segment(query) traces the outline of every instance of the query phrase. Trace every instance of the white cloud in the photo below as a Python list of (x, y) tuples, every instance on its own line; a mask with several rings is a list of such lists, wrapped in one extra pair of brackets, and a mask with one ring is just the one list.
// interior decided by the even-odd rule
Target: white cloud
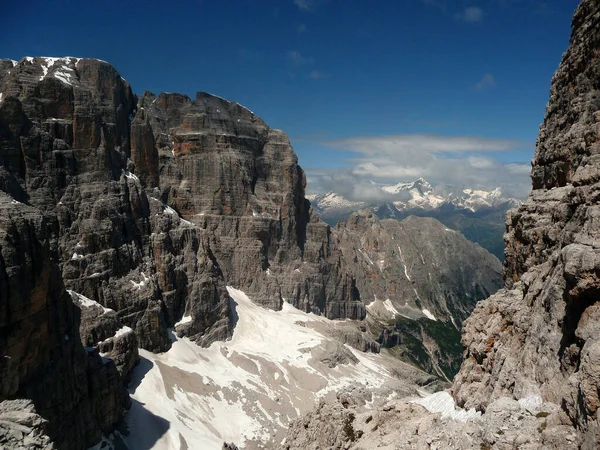
[(296, 29), (298, 34), (304, 34), (307, 30), (307, 26), (304, 24), (299, 24)]
[(488, 89), (496, 86), (496, 82), (494, 77), (493, 75), (489, 73), (485, 73), (480, 80), (476, 83), (475, 88), (480, 91)]
[(324, 191), (333, 190), (346, 196), (352, 200), (364, 200), (368, 197), (378, 196), (381, 200), (383, 194), (377, 189), (373, 189), (373, 181), (377, 184), (392, 184), (401, 181), (412, 181), (422, 176), (435, 186), (452, 186), (456, 189), (470, 188), (493, 189), (500, 186), (506, 195), (522, 198), (530, 191), (529, 164), (525, 163), (505, 162), (495, 159), (495, 154), (507, 151), (522, 150), (530, 145), (519, 141), (480, 137), (408, 134), (372, 137), (359, 137), (327, 142), (323, 144), (333, 148), (352, 152), (356, 156), (347, 161), (352, 166), (344, 169), (322, 170), (308, 170), (312, 191)]
[(359, 137), (325, 142), (324, 144), (336, 148), (342, 148), (350, 151), (369, 154), (397, 154), (401, 152), (429, 152), (452, 153), (481, 152), (494, 152), (508, 150), (513, 148), (520, 143), (514, 140), (467, 136), (454, 136), (419, 134), (402, 134), (374, 137)]
[(314, 79), (318, 79), (323, 77), (323, 74), (320, 72), (316, 70), (314, 70), (310, 72), (309, 76)]
[(287, 54), (287, 58), (290, 63), (296, 67), (299, 67), (304, 65), (311, 64), (315, 61), (312, 57), (304, 57), (300, 52), (293, 50), (295, 51), (289, 51)]
[(455, 16), (458, 19), (471, 23), (479, 22), (483, 20), (483, 11), (480, 7), (472, 6), (466, 8)]

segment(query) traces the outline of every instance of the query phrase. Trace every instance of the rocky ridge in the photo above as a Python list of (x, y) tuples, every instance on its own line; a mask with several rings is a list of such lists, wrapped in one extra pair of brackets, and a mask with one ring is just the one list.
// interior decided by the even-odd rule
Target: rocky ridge
[(466, 323), (463, 338), (465, 362), (453, 386), (457, 403), (485, 410), (488, 404), (500, 396), (540, 395), (546, 400), (558, 404), (588, 445), (599, 446), (600, 430), (598, 419), (600, 367), (599, 315), (597, 302), (600, 289), (600, 208), (598, 201), (600, 194), (599, 90), (595, 84), (600, 75), (600, 6), (596, 1), (583, 0), (574, 14), (570, 44), (552, 81), (550, 99), (539, 135), (532, 170), (533, 191), (526, 202), (507, 216), (508, 229), (505, 268), (506, 289), (480, 304)]
[(370, 207), (380, 219), (392, 218), (402, 220), (412, 215), (422, 217), (433, 217), (448, 227), (465, 235), (468, 239), (481, 245), (502, 261), (504, 257), (504, 246), (503, 235), (505, 230), (504, 219), (507, 211), (521, 202), (516, 199), (504, 197), (499, 187), (491, 191), (476, 189), (464, 189), (456, 194), (451, 187), (443, 188), (435, 188), (428, 182), (422, 178), (412, 182), (401, 182), (390, 186), (379, 186), (383, 198), (379, 201), (351, 201), (334, 192), (316, 195), (312, 194), (307, 196), (321, 219), (333, 226), (339, 221), (345, 221), (353, 212)]

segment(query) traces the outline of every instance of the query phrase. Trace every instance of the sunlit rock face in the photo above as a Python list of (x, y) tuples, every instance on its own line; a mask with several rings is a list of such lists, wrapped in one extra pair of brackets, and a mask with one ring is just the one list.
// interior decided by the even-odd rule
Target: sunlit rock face
[(137, 360), (137, 346), (153, 352), (167, 351), (171, 346), (168, 329), (178, 323), (177, 332), (204, 346), (231, 336), (235, 318), (224, 283), (246, 289), (262, 305), (277, 309), (286, 301), (296, 307), (332, 318), (363, 318), (366, 312), (355, 285), (332, 242), (330, 228), (317, 220), (304, 196), (305, 178), (285, 133), (272, 129), (244, 107), (205, 93), (193, 100), (176, 94), (146, 95), (138, 100), (129, 85), (110, 64), (96, 59), (74, 58), (25, 57), (19, 61), (0, 60), (0, 201), (2, 225), (0, 239), (0, 321), (3, 351), (1, 400), (25, 397), (33, 399), (34, 411), (43, 416), (49, 437), (67, 448), (81, 448), (97, 442), (101, 432), (109, 433), (130, 402), (122, 388)]
[[(284, 300), (303, 310), (324, 314), (330, 318), (363, 318), (365, 311), (356, 291), (353, 279), (347, 275), (339, 253), (333, 246), (329, 227), (317, 219), (304, 196), (305, 176), (285, 133), (268, 127), (263, 120), (243, 106), (206, 93), (198, 93), (194, 100), (179, 94), (161, 94), (157, 96), (147, 92), (140, 99), (133, 127), (142, 122), (145, 130), (152, 130), (154, 141), (148, 137), (134, 152), (140, 155), (156, 155), (159, 161), (158, 191), (161, 199), (198, 228), (209, 244), (215, 258), (229, 283), (244, 289), (258, 303), (277, 309)], [(143, 156), (137, 164), (143, 166), (152, 156)]]
[(479, 304), (464, 329), (465, 360), (453, 388), (458, 404), (485, 409), (489, 403), (502, 396), (520, 397), (535, 394), (561, 406), (571, 422), (583, 436), (590, 449), (599, 446), (598, 423), (600, 356), (598, 300), (600, 296), (600, 147), (598, 139), (600, 128), (598, 80), (600, 76), (600, 5), (595, 1), (583, 0), (574, 14), (570, 44), (553, 79), (545, 118), (540, 130), (532, 169), (533, 190), (526, 202), (507, 216), (505, 275), (506, 289)]

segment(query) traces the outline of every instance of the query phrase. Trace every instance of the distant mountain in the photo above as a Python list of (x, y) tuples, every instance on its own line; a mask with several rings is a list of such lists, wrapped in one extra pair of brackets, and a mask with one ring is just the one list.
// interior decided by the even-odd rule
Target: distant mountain
[(479, 244), (501, 260), (504, 256), (504, 247), (503, 236), (505, 227), (504, 218), (507, 211), (521, 203), (517, 199), (504, 197), (500, 188), (488, 191), (480, 189), (467, 188), (457, 192), (451, 186), (444, 188), (435, 188), (423, 178), (410, 182), (400, 182), (396, 184), (380, 186), (381, 191), (390, 197), (385, 201), (374, 202), (352, 201), (335, 192), (307, 196), (321, 219), (333, 226), (339, 221), (347, 219), (351, 213), (366, 208), (371, 208), (380, 219), (391, 218), (402, 220), (408, 216), (431, 217), (435, 218), (451, 229), (461, 232), (470, 240)]
[(378, 340), (382, 347), (391, 349), (399, 358), (410, 362), (426, 371), (450, 380), (458, 370), (463, 357), (460, 343), (460, 330), (463, 322), (473, 310), (477, 302), (496, 292), (502, 285), (500, 262), (486, 250), (432, 218), (410, 217), (403, 220), (380, 220), (371, 210), (360, 210), (335, 227), (337, 243), (349, 269), (356, 279), (356, 284), (367, 311), (367, 324), (372, 334), (379, 335)]

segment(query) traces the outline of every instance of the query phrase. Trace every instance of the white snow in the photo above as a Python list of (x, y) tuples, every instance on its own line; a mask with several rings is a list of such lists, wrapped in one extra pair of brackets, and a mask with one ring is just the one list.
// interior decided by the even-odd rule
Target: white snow
[(116, 331), (114, 337), (118, 337), (132, 332), (134, 331), (129, 327), (127, 326), (123, 326), (123, 327)]
[(535, 394), (519, 399), (518, 402), (522, 410), (526, 410), (532, 413), (534, 413), (539, 410), (543, 403), (542, 396)]
[(143, 278), (140, 282), (136, 282), (132, 280), (131, 281), (131, 282), (134, 287), (135, 288), (139, 290), (146, 285), (151, 278), (147, 277), (144, 272), (141, 272), (141, 274)]
[(390, 299), (386, 299), (386, 300), (382, 302), (386, 310), (393, 314), (394, 318), (396, 315), (400, 315), (393, 305)]
[(18, 61), (17, 61), (10, 59), (11, 62), (14, 68), (18, 63)]
[(74, 252), (71, 258), (71, 260), (80, 260), (84, 259), (84, 256), (75, 252)]
[(123, 438), (131, 449), (152, 448), (179, 450), (183, 445), (191, 449), (219, 449), (224, 441), (234, 442), (242, 447), (250, 441), (266, 442), (278, 433), (281, 437), (287, 423), (313, 408), (314, 402), (328, 392), (334, 392), (346, 386), (367, 385), (369, 389), (387, 386), (393, 382), (393, 375), (383, 366), (386, 356), (379, 354), (366, 354), (347, 347), (360, 361), (355, 365), (342, 365), (332, 369), (317, 361), (311, 354), (312, 350), (330, 339), (311, 327), (312, 322), (335, 327), (335, 322), (322, 317), (299, 311), (285, 301), (281, 311), (268, 310), (256, 305), (242, 291), (227, 287), (239, 318), (230, 341), (216, 342), (204, 349), (185, 338), (178, 339), (172, 334), (173, 346), (167, 353), (156, 354), (140, 349), (141, 362), (133, 375), (133, 385), (138, 385), (131, 393), (133, 404), (126, 418), (129, 435)]
[(0, 104), (2, 101), (3, 93), (0, 92)]
[(74, 72), (72, 68), (66, 66), (62, 66), (61, 68), (56, 70), (53, 75), (56, 78), (68, 85), (72, 85), (74, 81), (75, 77), (74, 76)]
[(429, 319), (433, 321), (437, 321), (436, 317), (427, 309), (422, 309), (422, 313)]
[(174, 324), (175, 327), (178, 327), (176, 326), (187, 324), (192, 322), (192, 316), (188, 315), (184, 315), (181, 320)]
[(104, 314), (108, 312), (112, 312), (113, 310), (105, 307), (99, 303), (71, 290), (67, 290), (71, 297), (73, 301), (86, 308), (92, 307), (101, 308)]
[(134, 174), (128, 171), (125, 171), (124, 173), (126, 177), (126, 178), (134, 180), (139, 182), (139, 178)]
[(429, 411), (433, 413), (440, 413), (443, 420), (444, 419), (450, 419), (464, 422), (477, 419), (481, 416), (481, 412), (477, 411), (473, 408), (467, 411), (467, 410), (456, 408), (454, 400), (448, 392), (444, 391), (440, 391), (433, 394), (428, 395), (423, 398), (411, 401), (424, 407)]
[[(348, 200), (342, 196), (333, 192), (329, 192), (321, 195), (314, 196), (307, 196), (307, 198), (321, 210), (351, 209), (357, 209), (362, 207), (366, 205), (364, 202), (360, 202)], [(312, 199), (308, 198), (312, 197)]]
[(370, 265), (374, 265), (373, 261), (369, 258), (369, 257), (362, 249), (358, 249), (359, 252), (366, 258)]
[(407, 271), (407, 267), (404, 259), (402, 253), (400, 246), (397, 246), (397, 247), (399, 251), (399, 257), (402, 263), (404, 270), (405, 275), (408, 280), (411, 281), (411, 279)]

